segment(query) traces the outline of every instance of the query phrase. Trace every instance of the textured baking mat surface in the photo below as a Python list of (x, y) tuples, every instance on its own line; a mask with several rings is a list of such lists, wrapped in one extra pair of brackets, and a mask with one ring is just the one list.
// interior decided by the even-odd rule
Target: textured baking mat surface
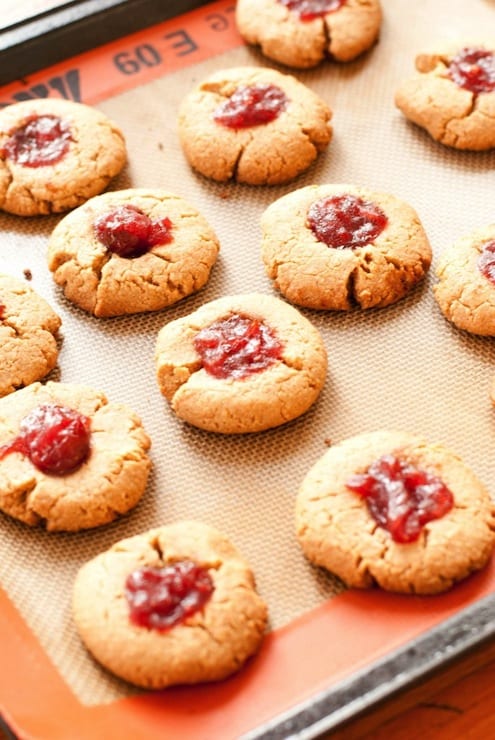
[[(0, 516), (0, 583), (69, 686), (84, 705), (102, 704), (128, 694), (131, 689), (96, 666), (82, 647), (71, 622), (70, 595), (74, 575), (81, 564), (117, 540), (155, 526), (185, 518), (198, 518), (224, 531), (252, 564), (260, 592), (269, 605), (272, 629), (279, 628), (341, 591), (339, 581), (306, 564), (294, 538), (293, 501), (305, 473), (331, 442), (375, 428), (405, 429), (451, 447), (469, 463), (491, 491), (495, 491), (495, 470), (493, 466), (494, 420), (489, 398), (495, 355), (493, 340), (462, 334), (444, 320), (433, 299), (434, 268), (441, 250), (462, 235), (493, 221), (493, 202), (495, 153), (468, 153), (445, 149), (405, 120), (393, 105), (393, 93), (401, 80), (412, 73), (414, 54), (444, 38), (480, 38), (495, 23), (495, 3), (472, 0), (467, 14), (465, 0), (384, 0), (384, 20), (380, 42), (368, 55), (343, 67), (329, 63), (296, 76), (322, 96), (334, 111), (334, 138), (328, 150), (306, 174), (284, 187), (261, 188), (211, 183), (191, 172), (180, 150), (176, 128), (177, 108), (185, 92), (211, 71), (241, 65), (274, 66), (254, 50), (242, 46), (99, 102), (98, 107), (121, 125), (127, 140), (130, 164), (111, 187), (160, 187), (179, 194), (197, 207), (215, 228), (221, 243), (221, 255), (208, 284), (201, 292), (162, 312), (106, 320), (92, 318), (69, 304), (54, 285), (46, 265), (46, 242), (59, 217), (24, 219), (1, 214), (0, 271), (31, 279), (30, 283), (63, 317), (58, 368), (50, 379), (86, 384), (105, 391), (111, 401), (125, 402), (140, 415), (152, 440), (153, 473), (146, 493), (136, 510), (108, 527), (78, 534), (48, 534)], [(157, 332), (165, 322), (186, 315), (204, 302), (229, 293), (274, 292), (260, 260), (260, 216), (268, 204), (285, 193), (309, 183), (344, 182), (395, 194), (416, 208), (432, 244), (435, 262), (427, 280), (399, 304), (386, 309), (344, 313), (302, 311), (322, 331), (328, 351), (330, 373), (320, 399), (304, 417), (276, 430), (250, 436), (222, 437), (192, 428), (175, 419), (157, 390), (152, 359)]]

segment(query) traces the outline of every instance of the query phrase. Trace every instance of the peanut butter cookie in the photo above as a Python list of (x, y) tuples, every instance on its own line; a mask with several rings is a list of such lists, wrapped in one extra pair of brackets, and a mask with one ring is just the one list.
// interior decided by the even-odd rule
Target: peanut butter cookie
[(240, 669), (247, 659), (257, 651), (263, 639), (267, 621), (267, 607), (256, 591), (254, 577), (250, 567), (225, 536), (215, 529), (200, 522), (184, 521), (157, 528), (119, 542), (84, 565), (76, 577), (73, 594), (73, 612), (76, 626), (85, 645), (98, 661), (117, 676), (141, 687), (157, 689), (176, 684), (189, 684), (221, 680)]
[(495, 224), (479, 229), (460, 239), (442, 253), (436, 270), (439, 281), (433, 288), (436, 300), (444, 316), (459, 328), (474, 334), (489, 336), (495, 336)]
[(24, 282), (8, 275), (0, 274), (0, 397), (43, 378), (55, 367), (58, 355), (57, 334), (62, 321), (45, 300)]
[(103, 194), (92, 199), (63, 218), (53, 231), (48, 244), (48, 265), (57, 284), (61, 285), (67, 298), (81, 308), (98, 317), (105, 317), (160, 310), (199, 290), (206, 282), (219, 251), (219, 244), (215, 233), (199, 212), (180, 197), (162, 190), (128, 189)]
[(186, 157), (192, 167), (204, 176), (220, 182), (232, 180), (253, 185), (267, 185), (284, 183), (294, 178), (309, 167), (330, 142), (332, 131), (329, 122), (332, 114), (327, 104), (306, 86), (293, 77), (267, 68), (241, 67), (216, 72), (200, 84), (184, 99), (179, 111), (179, 136)]
[(0, 110), (0, 209), (20, 216), (31, 216), (62, 212), (74, 208), (105, 189), (112, 178), (122, 170), (126, 161), (125, 141), (121, 130), (101, 112), (86, 105), (61, 99), (47, 98), (24, 101), (10, 105)]
[(31, 526), (42, 525), (51, 531), (76, 531), (109, 523), (135, 506), (144, 492), (150, 467), (150, 460), (147, 454), (150, 443), (139, 418), (126, 406), (109, 402), (104, 394), (81, 385), (48, 382), (45, 386), (37, 382), (0, 400), (0, 510)]
[(441, 592), (485, 565), (492, 553), (495, 542), (495, 506), (484, 486), (458, 456), (441, 445), (428, 443), (420, 437), (403, 432), (377, 431), (356, 436), (331, 447), (317, 462), (305, 477), (297, 498), (296, 511), (297, 536), (304, 552), (310, 561), (333, 572), (351, 587), (365, 588), (377, 585), (388, 590), (407, 593), (430, 594)]
[(319, 331), (294, 308), (279, 299), (267, 295), (250, 294), (224, 297), (206, 304), (190, 315), (166, 324), (158, 335), (155, 354), (158, 384), (162, 393), (169, 401), (174, 412), (182, 419), (202, 429), (226, 434), (256, 432), (283, 424), (303, 414), (316, 400), (324, 383), (327, 365), (326, 351)]
[(301, 69), (315, 66), (327, 58), (342, 62), (351, 61), (371, 47), (378, 38), (382, 17), (381, 4), (376, 0), (238, 0), (236, 7), (236, 22), (239, 32), (249, 44), (259, 45), (264, 56), (288, 66)]
[(358, 306), (365, 309), (386, 306), (399, 300), (424, 277), (431, 263), (431, 247), (417, 214), (412, 207), (394, 196), (348, 185), (325, 184), (308, 186), (292, 192), (273, 202), (262, 215), (262, 257), (267, 273), (284, 296), (295, 304), (316, 309), (348, 310)]
[(400, 85), (395, 95), (395, 104), (409, 120), (426, 130), (432, 138), (447, 146), (463, 150), (486, 150), (495, 147), (495, 48), (491, 45), (468, 45), (457, 44), (447, 46), (444, 50), (431, 53), (423, 53), (417, 56), (415, 62), (417, 73)]

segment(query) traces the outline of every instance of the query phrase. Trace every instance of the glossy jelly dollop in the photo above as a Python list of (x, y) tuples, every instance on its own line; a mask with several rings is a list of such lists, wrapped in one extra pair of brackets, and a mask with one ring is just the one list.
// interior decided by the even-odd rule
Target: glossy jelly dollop
[(312, 20), (338, 10), (348, 1), (346, 0), (277, 0), (283, 5), (298, 15), (301, 20), (306, 21)]
[(216, 322), (198, 332), (194, 339), (194, 346), (201, 358), (203, 368), (210, 374), (219, 378), (232, 378), (239, 379), (266, 369), (282, 357), (282, 345), (271, 328), (259, 320), (235, 314), (227, 318)]
[(80, 467), (89, 455), (91, 434), (90, 427), (90, 419), (76, 410), (57, 404), (42, 404), (34, 409), (20, 421), (19, 433), (10, 443), (0, 448), (0, 459), (14, 452), (20, 453), (28, 457), (36, 468), (47, 474), (58, 475), (65, 475), (73, 472)]
[(378, 525), (387, 530), (395, 541), (402, 543), (410, 543), (418, 539), (425, 524), (442, 517), (452, 509), (454, 501), (453, 494), (440, 478), (427, 471), (422, 470), (390, 453), (374, 461), (365, 473), (354, 475), (346, 481), (347, 488), (364, 497), (371, 515)]
[(495, 90), (495, 56), (493, 52), (484, 49), (476, 48), (464, 48), (452, 59), (448, 67), (448, 73), (451, 79), (460, 87), (476, 94), (483, 93), (489, 93)]
[(110, 251), (122, 257), (130, 258), (143, 255), (155, 246), (167, 244), (173, 240), (172, 223), (169, 218), (153, 221), (137, 207), (129, 204), (123, 204), (100, 216), (94, 221), (94, 229), (97, 239)]
[(227, 100), (217, 107), (213, 115), (215, 121), (229, 128), (238, 129), (260, 125), (275, 120), (287, 107), (289, 100), (283, 90), (271, 84), (240, 85)]
[(210, 598), (214, 590), (213, 581), (207, 569), (191, 561), (180, 561), (164, 567), (143, 567), (136, 570), (126, 578), (125, 591), (131, 621), (138, 626), (159, 630), (167, 630), (182, 622), (203, 608)]
[(388, 218), (379, 206), (373, 202), (365, 200), (352, 194), (343, 194), (323, 198), (311, 204), (308, 210), (307, 219), (307, 224), (318, 240), (333, 248), (355, 248), (367, 245), (375, 240), (385, 228), (388, 222)]
[(495, 285), (495, 240), (490, 240), (482, 245), (482, 249), (477, 262), (477, 266), (481, 274), (493, 284)]
[(36, 168), (55, 164), (61, 160), (68, 151), (72, 137), (69, 124), (56, 116), (49, 115), (31, 117), (24, 125), (16, 129), (8, 138), (1, 151), (2, 156), (9, 159), (18, 164), (28, 167)]

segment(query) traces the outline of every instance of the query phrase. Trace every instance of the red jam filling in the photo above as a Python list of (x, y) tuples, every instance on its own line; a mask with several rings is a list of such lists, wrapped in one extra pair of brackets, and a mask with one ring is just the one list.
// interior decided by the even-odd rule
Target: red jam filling
[(167, 218), (152, 222), (148, 216), (135, 206), (124, 204), (97, 218), (94, 223), (94, 229), (97, 239), (110, 251), (122, 257), (136, 257), (145, 253), (155, 246), (167, 244), (172, 241), (172, 222)]
[(44, 115), (42, 116), (34, 116), (11, 134), (1, 151), (2, 156), (6, 157), (21, 165), (34, 168), (54, 164), (61, 160), (68, 150), (72, 138), (69, 126), (66, 122), (53, 115)]
[(495, 239), (487, 242), (483, 245), (481, 253), (478, 259), (477, 265), (479, 270), (484, 277), (488, 279), (491, 283), (495, 284)]
[(421, 470), (391, 454), (375, 460), (364, 474), (356, 474), (346, 481), (346, 486), (351, 490), (366, 498), (369, 512), (378, 525), (387, 530), (395, 541), (402, 543), (409, 543), (417, 540), (424, 525), (428, 522), (443, 517), (453, 506), (454, 501), (452, 493), (439, 478), (428, 472)]
[(375, 240), (388, 223), (388, 218), (384, 213), (375, 203), (366, 201), (354, 195), (345, 194), (320, 199), (312, 204), (308, 211), (307, 223), (318, 240), (333, 248), (355, 248), (367, 245)]
[(451, 61), (448, 68), (448, 73), (451, 79), (460, 87), (475, 93), (488, 93), (495, 90), (495, 55), (490, 51), (484, 49), (470, 48), (465, 48), (460, 51)]
[(36, 468), (45, 473), (56, 475), (64, 475), (72, 472), (82, 465), (89, 453), (90, 447), (90, 419), (77, 411), (64, 406), (52, 404), (44, 404), (37, 407), (21, 420), (19, 434), (12, 442), (0, 448), (0, 459), (13, 452), (18, 452), (28, 457)]
[(282, 357), (282, 345), (270, 328), (259, 320), (245, 317), (236, 314), (214, 323), (198, 332), (194, 339), (194, 346), (201, 358), (204, 369), (210, 374), (219, 378), (230, 378), (239, 379), (266, 369)]
[(4, 319), (5, 318), (5, 314), (6, 308), (3, 304), (0, 303), (0, 321)]
[(277, 86), (270, 84), (257, 84), (255, 85), (239, 86), (228, 100), (218, 106), (213, 115), (215, 121), (229, 128), (237, 129), (255, 126), (273, 121), (286, 109), (289, 100), (285, 93)]
[(348, 0), (280, 0), (278, 1), (290, 10), (298, 14), (299, 18), (304, 21), (309, 21), (340, 9)]
[(190, 561), (181, 561), (163, 568), (143, 567), (131, 573), (126, 579), (125, 592), (131, 621), (139, 626), (160, 630), (166, 630), (184, 621), (203, 607), (210, 598), (214, 590), (213, 582), (208, 570)]

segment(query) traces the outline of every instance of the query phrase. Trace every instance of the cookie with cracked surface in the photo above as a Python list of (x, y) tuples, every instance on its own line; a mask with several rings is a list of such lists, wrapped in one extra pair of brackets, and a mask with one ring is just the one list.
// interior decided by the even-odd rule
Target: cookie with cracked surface
[(320, 333), (298, 310), (275, 297), (258, 294), (247, 294), (220, 298), (204, 305), (190, 315), (166, 324), (158, 334), (155, 353), (158, 386), (177, 416), (195, 426), (210, 431), (229, 434), (256, 432), (281, 425), (303, 414), (316, 400), (324, 384), (327, 366), (326, 350)]
[(259, 46), (266, 57), (291, 67), (303, 69), (315, 66), (327, 58), (340, 62), (349, 62), (370, 48), (378, 39), (382, 18), (381, 6), (379, 0), (245, 0), (244, 0), (238, 0), (236, 7), (236, 22), (239, 32), (248, 43)]
[(4, 396), (20, 388), (43, 378), (56, 366), (58, 355), (57, 334), (61, 324), (61, 319), (44, 299), (24, 282), (6, 274), (0, 274), (0, 396)]
[(495, 147), (495, 49), (493, 45), (475, 44), (465, 44), (448, 44), (443, 50), (419, 54), (415, 60), (416, 74), (400, 84), (395, 94), (395, 104), (409, 120), (426, 130), (433, 139), (447, 146), (462, 150), (482, 151)]
[(199, 290), (207, 281), (218, 254), (219, 244), (217, 237), (203, 216), (181, 197), (159, 189), (127, 189), (96, 196), (63, 218), (54, 229), (49, 240), (47, 254), (49, 267), (56, 283), (62, 287), (66, 297), (82, 309), (98, 317), (108, 317), (162, 309)]
[[(267, 607), (256, 591), (254, 575), (248, 564), (224, 534), (201, 522), (182, 520), (121, 541), (82, 566), (76, 578), (73, 591), (73, 613), (76, 626), (85, 645), (98, 662), (124, 680), (145, 688), (158, 689), (177, 684), (189, 684), (222, 680), (235, 672), (259, 649), (267, 625)], [(152, 598), (158, 589), (161, 598)]]
[(431, 263), (431, 247), (418, 216), (412, 207), (395, 196), (345, 184), (325, 184), (308, 186), (292, 192), (273, 202), (262, 215), (262, 257), (267, 273), (279, 291), (292, 303), (315, 309), (348, 310), (357, 307), (365, 309), (386, 306), (400, 300), (423, 278)]
[(150, 467), (148, 452), (150, 441), (137, 415), (124, 405), (110, 402), (103, 393), (81, 385), (49, 382), (44, 385), (36, 383), (0, 399), (0, 510), (30, 526), (40, 525), (51, 531), (76, 531), (109, 523), (135, 506), (144, 493)]
[(293, 77), (267, 68), (241, 67), (216, 72), (196, 87), (182, 102), (179, 113), (179, 136), (184, 153), (191, 166), (204, 176), (220, 182), (231, 180), (252, 185), (268, 185), (284, 183), (294, 178), (309, 167), (330, 142), (332, 132), (330, 121), (332, 113), (328, 105), (311, 90)]
[(445, 249), (440, 257), (436, 271), (439, 281), (433, 289), (436, 300), (444, 316), (456, 326), (461, 329), (477, 335), (495, 336), (495, 223), (476, 230)]
[(32, 216), (63, 212), (78, 206), (89, 198), (103, 191), (112, 179), (123, 169), (127, 158), (124, 137), (120, 129), (104, 113), (87, 105), (61, 99), (48, 98), (32, 100), (11, 104), (0, 111), (0, 209), (21, 216)]
[(330, 448), (316, 463), (304, 479), (296, 501), (296, 526), (299, 543), (310, 561), (333, 572), (351, 587), (365, 588), (377, 585), (384, 589), (404, 593), (430, 594), (442, 592), (485, 565), (490, 557), (495, 543), (495, 507), (488, 492), (469, 467), (455, 454), (441, 445), (429, 443), (420, 437), (405, 432), (377, 431), (350, 438)]

